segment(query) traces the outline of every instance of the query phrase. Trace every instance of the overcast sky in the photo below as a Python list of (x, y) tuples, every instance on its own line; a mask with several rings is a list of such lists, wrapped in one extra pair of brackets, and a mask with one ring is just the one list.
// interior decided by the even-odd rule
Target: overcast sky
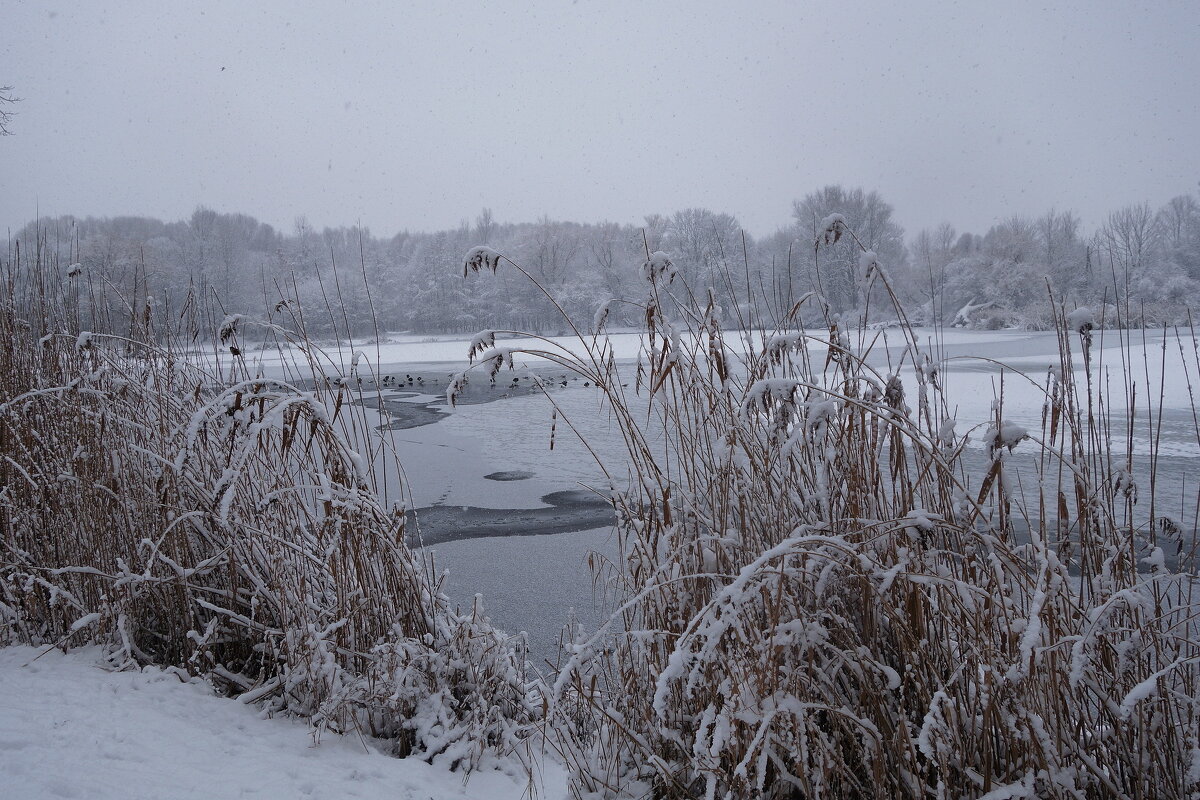
[(645, 214), (698, 206), (731, 213), (755, 236), (787, 224), (792, 200), (829, 182), (879, 190), (910, 234), (943, 221), (977, 233), (1009, 214), (1073, 208), (1090, 228), (1119, 205), (1196, 192), (1200, 167), (1200, 1), (1039, 3), (1007, 2), (725, 2), (369, 3), (215, 2), (40, 3), (5, 0), (0, 28), (0, 80), (23, 98), (0, 146), (0, 225), (15, 227), (41, 214), (188, 216), (197, 204), (250, 214), (289, 231), (301, 214), (318, 227), (361, 223), (377, 234), (451, 227), (488, 205), (500, 221), (557, 220), (639, 222)]

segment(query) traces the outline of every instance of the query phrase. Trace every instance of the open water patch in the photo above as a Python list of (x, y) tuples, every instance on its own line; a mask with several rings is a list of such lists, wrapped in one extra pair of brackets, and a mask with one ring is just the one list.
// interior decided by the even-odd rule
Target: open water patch
[(426, 546), (447, 542), (490, 537), (506, 537), (556, 534), (600, 528), (614, 524), (616, 516), (611, 502), (584, 490), (567, 490), (550, 493), (540, 498), (548, 507), (537, 508), (501, 509), (454, 505), (434, 505), (408, 512), (407, 540), (410, 546)]
[(534, 472), (523, 470), (507, 470), (493, 472), (483, 476), (487, 480), (502, 482), (520, 481), (530, 479), (534, 476)]

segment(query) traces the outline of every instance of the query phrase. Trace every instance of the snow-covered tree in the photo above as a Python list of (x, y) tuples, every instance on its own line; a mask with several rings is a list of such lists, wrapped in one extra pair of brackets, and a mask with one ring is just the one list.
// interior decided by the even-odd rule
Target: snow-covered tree
[[(865, 248), (876, 253), (881, 264), (894, 271), (902, 267), (907, 260), (903, 228), (893, 220), (893, 208), (875, 191), (865, 191), (861, 188), (847, 189), (839, 185), (828, 185), (793, 203), (793, 216), (797, 230), (812, 243), (821, 233), (822, 221), (832, 214), (841, 214), (845, 224)], [(822, 292), (838, 311), (857, 308), (860, 302), (859, 247), (847, 236), (822, 251), (820, 280)]]

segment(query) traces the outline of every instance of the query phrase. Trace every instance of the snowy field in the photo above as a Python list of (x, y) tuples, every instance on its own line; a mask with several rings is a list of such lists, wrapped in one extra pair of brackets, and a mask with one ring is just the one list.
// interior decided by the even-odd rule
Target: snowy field
[[(215, 696), (208, 684), (151, 667), (139, 672), (108, 672), (95, 666), (99, 651), (89, 647), (68, 654), (18, 646), (0, 649), (0, 798), (86, 798), (90, 800), (211, 800), (215, 798), (392, 798), (396, 800), (429, 800), (433, 798), (483, 798), (505, 800), (529, 797), (529, 776), (491, 771), (476, 772), (465, 785), (462, 776), (416, 759), (397, 759), (376, 751), (369, 742), (353, 737), (325, 736), (316, 744), (306, 723), (290, 719), (266, 719), (251, 706)], [(537, 796), (554, 800), (565, 796), (565, 775), (552, 764), (532, 783)]]

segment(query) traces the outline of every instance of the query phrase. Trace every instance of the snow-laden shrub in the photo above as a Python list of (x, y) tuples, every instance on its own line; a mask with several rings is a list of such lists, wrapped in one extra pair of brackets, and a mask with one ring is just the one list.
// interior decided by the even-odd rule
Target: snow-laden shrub
[(250, 375), (239, 351), (240, 330), (252, 322), (239, 316), (219, 323), (223, 362), (207, 365), (198, 353), (183, 348), (196, 338), (183, 331), (130, 336), (83, 331), (69, 298), (28, 295), (37, 274), (9, 265), (0, 292), (0, 640), (65, 646), (100, 643), (116, 666), (153, 664), (182, 666), (244, 700), (309, 718), (319, 730), (362, 731), (389, 738), (398, 753), (415, 752), (467, 768), (518, 743), (540, 711), (528, 701), (521, 644), (494, 630), (478, 609), (460, 616), (440, 591), (432, 564), (404, 546), (404, 509), (385, 505), (374, 485), (385, 454), (347, 380), (318, 380), (315, 349), (305, 339), (272, 322), (267, 328), (313, 359), (306, 383)]
[[(573, 627), (551, 694), (548, 728), (572, 771), (575, 795), (732, 798), (1181, 797), (1200, 790), (1200, 645), (1196, 638), (1190, 550), (1168, 569), (1165, 552), (1184, 543), (1179, 523), (1164, 524), (1145, 505), (1155, 486), (1152, 471), (1135, 474), (1144, 460), (1112, 450), (1101, 371), (1093, 356), (1091, 330), (1073, 330), (1066, 309), (1055, 303), (1061, 363), (1033, 379), (1046, 395), (1042, 428), (1029, 431), (1003, 417), (1001, 397), (988, 430), (956, 431), (953, 396), (942, 390), (940, 353), (916, 337), (897, 302), (903, 355), (885, 373), (866, 358), (879, 333), (824, 311), (824, 330), (806, 330), (798, 321), (813, 295), (793, 306), (789, 330), (726, 332), (712, 306), (675, 291), (660, 272), (643, 270), (650, 285), (640, 304), (645, 325), (635, 374), (624, 374), (605, 340), (581, 335), (574, 356), (548, 340), (529, 351), (571, 368), (601, 390), (628, 446), (628, 464), (608, 465), (610, 475), (632, 478), (614, 492), (620, 544), (618, 561), (607, 570), (615, 612), (607, 625), (592, 634)], [(865, 275), (895, 299), (882, 269)], [(967, 450), (970, 436), (985, 440), (983, 456)]]

